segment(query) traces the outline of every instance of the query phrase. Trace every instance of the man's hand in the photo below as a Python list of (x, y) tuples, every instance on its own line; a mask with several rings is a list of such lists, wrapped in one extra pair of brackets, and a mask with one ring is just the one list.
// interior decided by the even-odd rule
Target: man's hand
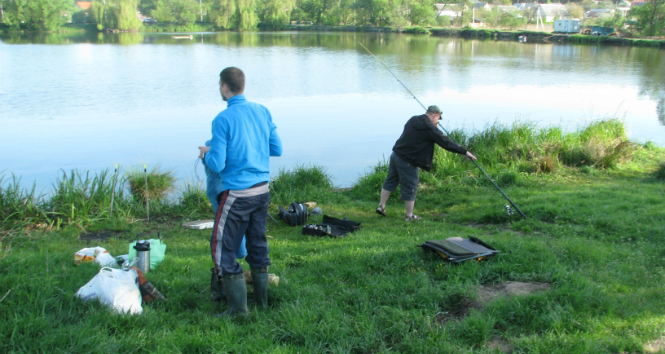
[(467, 151), (467, 152), (465, 156), (466, 159), (470, 161), (473, 160), (477, 160), (477, 157), (473, 155), (470, 151)]
[(200, 154), (199, 153), (199, 158), (203, 159), (205, 155), (210, 149), (209, 147), (205, 146), (199, 146)]

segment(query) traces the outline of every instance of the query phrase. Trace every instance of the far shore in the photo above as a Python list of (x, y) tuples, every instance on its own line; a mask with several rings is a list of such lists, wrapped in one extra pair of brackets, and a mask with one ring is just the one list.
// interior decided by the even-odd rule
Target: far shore
[[(529, 29), (514, 30), (494, 28), (473, 28), (465, 27), (461, 28), (453, 27), (448, 28), (425, 26), (401, 27), (361, 26), (334, 26), (312, 25), (288, 25), (279, 30), (258, 28), (257, 31), (291, 31), (314, 32), (369, 32), (414, 34), (475, 39), (518, 41), (529, 43), (558, 43), (624, 46), (639, 46), (665, 49), (665, 39), (631, 37), (633, 38), (624, 38), (616, 36), (595, 36), (579, 34), (563, 34)], [(125, 31), (113, 30), (104, 30), (105, 33), (145, 33), (168, 32), (183, 33), (200, 32), (223, 32), (206, 23), (183, 26), (162, 23), (158, 24), (144, 25), (141, 29)], [(94, 24), (67, 24), (57, 31), (50, 33), (99, 32)], [(11, 34), (15, 33), (26, 34), (43, 32), (32, 32), (28, 30), (11, 31), (8, 27), (0, 27), (0, 34)]]

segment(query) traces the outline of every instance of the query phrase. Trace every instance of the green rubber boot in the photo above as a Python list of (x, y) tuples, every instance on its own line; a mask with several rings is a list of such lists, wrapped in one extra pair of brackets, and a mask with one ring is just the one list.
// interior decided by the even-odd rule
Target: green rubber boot
[(242, 273), (235, 275), (228, 275), (222, 277), (223, 288), (226, 295), (227, 303), (227, 310), (216, 316), (223, 317), (233, 317), (246, 316), (248, 315), (247, 302), (247, 290), (244, 276)]
[(254, 299), (256, 304), (259, 308), (266, 309), (268, 308), (268, 285), (269, 275), (267, 270), (267, 266), (262, 268), (252, 268), (251, 270), (253, 286), (254, 286)]

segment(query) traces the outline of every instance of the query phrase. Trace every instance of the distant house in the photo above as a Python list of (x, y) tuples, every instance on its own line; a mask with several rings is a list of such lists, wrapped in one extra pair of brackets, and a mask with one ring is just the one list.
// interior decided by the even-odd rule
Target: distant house
[(539, 5), (537, 4), (539, 3), (516, 3), (512, 5), (519, 11), (522, 11), (529, 10)]
[(91, 6), (91, 1), (76, 1), (76, 5), (82, 10), (88, 10)]
[(570, 17), (568, 12), (564, 5), (560, 3), (553, 3), (549, 4), (538, 4), (538, 10), (540, 15), (545, 22), (552, 22), (556, 19), (566, 19)]
[(491, 11), (491, 7), (488, 3), (484, 2), (476, 2), (473, 4), (473, 8), (477, 10), (484, 10)]
[(616, 10), (618, 11), (625, 17), (630, 10), (630, 9), (632, 5), (630, 1), (623, 0), (618, 3), (617, 4)]
[(601, 18), (606, 18), (613, 17), (616, 11), (615, 9), (591, 9), (585, 13), (585, 17), (588, 18), (598, 19)]
[(507, 13), (515, 13), (520, 11), (519, 9), (512, 5), (497, 5), (496, 7), (500, 12)]
[(460, 8), (460, 4), (452, 4), (436, 3), (438, 4), (434, 4), (437, 11), (436, 19), (437, 18), (447, 16), (450, 18), (454, 18), (461, 17), (463, 12), (459, 10), (455, 10)]

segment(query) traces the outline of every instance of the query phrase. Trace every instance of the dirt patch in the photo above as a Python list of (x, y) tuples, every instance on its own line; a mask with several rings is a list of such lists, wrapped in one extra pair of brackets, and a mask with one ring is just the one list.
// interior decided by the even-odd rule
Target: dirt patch
[(665, 338), (662, 337), (654, 341), (648, 343), (644, 345), (644, 349), (646, 353), (656, 353), (660, 352), (665, 349)]
[(436, 321), (440, 324), (444, 324), (451, 321), (456, 321), (461, 319), (469, 315), (471, 309), (481, 309), (482, 305), (475, 301), (468, 299), (464, 299), (455, 308), (445, 312), (438, 313), (435, 317)]
[(495, 336), (492, 340), (487, 343), (487, 347), (494, 350), (498, 349), (499, 350), (503, 353), (512, 353), (513, 351), (513, 347), (503, 338), (499, 336)]
[(478, 301), (482, 306), (500, 297), (505, 297), (525, 295), (542, 292), (549, 290), (552, 286), (548, 283), (530, 282), (517, 282), (509, 281), (504, 283), (498, 284), (481, 286), (478, 290)]
[[(531, 282), (519, 282), (509, 281), (499, 284), (487, 285), (479, 287), (478, 292), (478, 297), (476, 301), (469, 299), (463, 299), (453, 309), (440, 313), (435, 316), (436, 320), (439, 324), (444, 324), (450, 321), (457, 321), (469, 315), (471, 309), (475, 309), (480, 310), (488, 303), (500, 297), (505, 297), (525, 295), (547, 291), (552, 287), (549, 283)], [(665, 349), (665, 341), (663, 344)]]
[(103, 242), (107, 241), (110, 238), (115, 237), (119, 234), (117, 233), (105, 231), (99, 231), (101, 232), (96, 232), (84, 233), (79, 235), (79, 239), (82, 241), (87, 241), (85, 242), (89, 243), (92, 241)]

